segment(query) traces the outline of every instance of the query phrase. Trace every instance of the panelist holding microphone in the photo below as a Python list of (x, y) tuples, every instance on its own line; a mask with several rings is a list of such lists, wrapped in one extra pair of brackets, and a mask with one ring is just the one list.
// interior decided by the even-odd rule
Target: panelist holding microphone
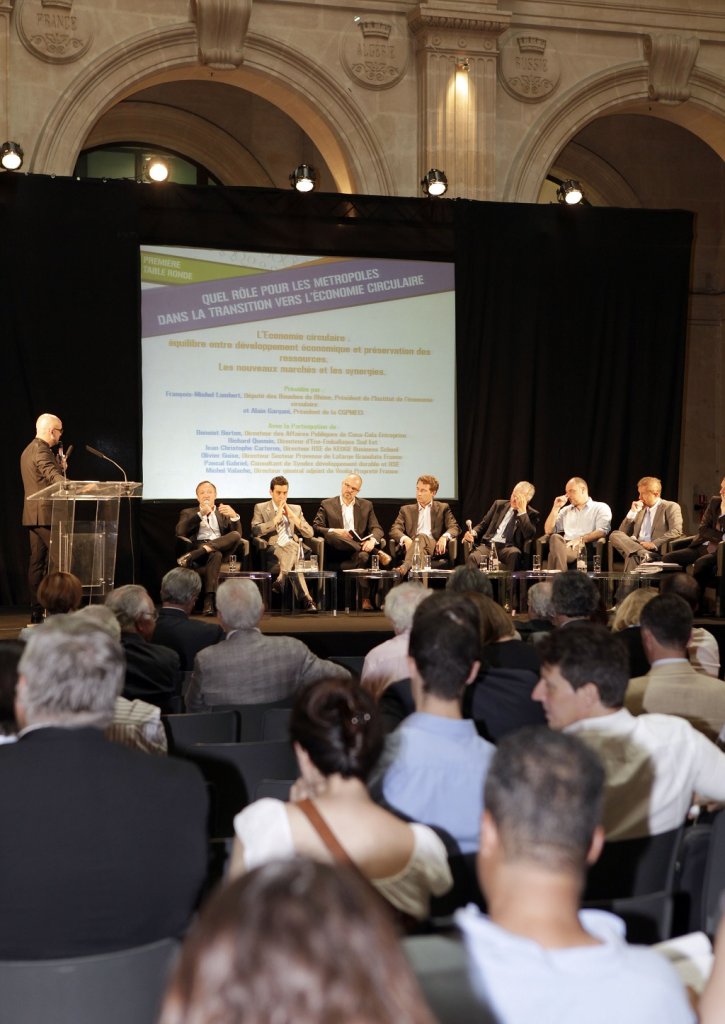
[(209, 616), (215, 613), (215, 597), (218, 586), (218, 576), (224, 552), (234, 553), (241, 539), (240, 517), (230, 505), (223, 503), (216, 505), (217, 490), (210, 481), (202, 481), (196, 488), (198, 506), (182, 510), (176, 529), (176, 536), (191, 540), (192, 550), (177, 560), (180, 566), (200, 570), (204, 584), (204, 596), (203, 614)]
[[(54, 483), (64, 481), (67, 468), (67, 458), (63, 453), (61, 442), (63, 427), (61, 420), (53, 414), (44, 413), (36, 420), (36, 435), (20, 456), (20, 468), (24, 490), (22, 525), (29, 529), (30, 556), (28, 570), (28, 581), (31, 609), (31, 624), (37, 624), (43, 621), (43, 610), (37, 599), (37, 589), (48, 568), (48, 556), (52, 515), (52, 502), (28, 501), (30, 496)], [(59, 448), (57, 455), (53, 448)]]

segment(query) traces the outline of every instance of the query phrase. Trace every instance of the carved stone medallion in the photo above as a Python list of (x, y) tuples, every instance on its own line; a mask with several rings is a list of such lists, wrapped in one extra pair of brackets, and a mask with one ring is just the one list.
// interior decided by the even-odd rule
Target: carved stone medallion
[(558, 84), (561, 72), (560, 60), (557, 52), (544, 37), (530, 33), (519, 33), (508, 38), (501, 50), (499, 65), (500, 80), (508, 93), (518, 99), (534, 102), (542, 100), (551, 94)]
[(67, 63), (77, 60), (86, 53), (91, 44), (93, 36), (90, 12), (86, 8), (73, 10), (73, 0), (17, 0), (15, 18), (18, 34), (26, 49), (37, 57), (49, 63)]
[(408, 51), (407, 37), (400, 33), (395, 25), (385, 20), (383, 16), (364, 15), (355, 21), (349, 30), (341, 35), (340, 58), (343, 66), (350, 77), (362, 86), (372, 89), (382, 89), (391, 87), (401, 80), (406, 70)]

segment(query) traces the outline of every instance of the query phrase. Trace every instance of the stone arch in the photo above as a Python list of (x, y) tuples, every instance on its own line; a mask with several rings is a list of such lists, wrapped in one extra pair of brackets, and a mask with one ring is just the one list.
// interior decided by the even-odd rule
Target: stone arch
[(511, 162), (502, 193), (502, 201), (536, 202), (542, 182), (554, 165), (558, 155), (579, 131), (598, 117), (619, 113), (644, 114), (670, 121), (686, 129), (709, 145), (725, 160), (725, 83), (720, 77), (695, 68), (690, 79), (690, 101), (675, 105), (664, 105), (648, 99), (648, 67), (642, 62), (634, 62), (591, 77), (568, 90), (531, 125)]
[[(196, 32), (192, 24), (184, 24), (168, 29), (143, 34), (112, 48), (86, 67), (64, 92), (46, 120), (31, 158), (30, 170), (36, 173), (71, 174), (78, 156), (98, 119), (118, 103), (145, 87), (182, 78), (222, 82), (259, 95), (282, 108), (308, 134), (323, 157), (340, 192), (364, 192), (372, 194), (393, 194), (392, 179), (380, 142), (355, 101), (329, 73), (297, 49), (258, 34), (248, 33), (245, 45), (245, 63), (238, 69), (221, 71), (198, 64)], [(181, 135), (172, 148), (184, 152)]]

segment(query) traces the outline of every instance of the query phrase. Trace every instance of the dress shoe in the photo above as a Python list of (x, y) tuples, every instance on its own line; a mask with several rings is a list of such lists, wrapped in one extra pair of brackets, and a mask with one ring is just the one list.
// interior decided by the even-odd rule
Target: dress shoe
[(640, 561), (639, 564), (645, 564), (653, 560), (653, 554), (648, 550), (644, 550), (639, 553), (640, 557)]
[(188, 568), (190, 564), (191, 558), (191, 553), (188, 553), (181, 556), (177, 559), (177, 565), (184, 568)]
[(391, 555), (386, 552), (382, 550), (378, 552), (379, 563), (384, 567), (389, 566), (392, 561)]
[(371, 612), (376, 611), (372, 603), (369, 598), (363, 599), (361, 607), (364, 612)]
[(207, 594), (204, 599), (203, 610), (202, 614), (206, 616), (213, 616), (215, 613), (215, 607), (214, 596), (211, 594)]
[(285, 578), (282, 576), (278, 576), (273, 583), (271, 589), (273, 593), (281, 595), (284, 591), (285, 587)]
[(307, 596), (302, 600), (303, 607), (305, 612), (311, 614), (318, 614), (318, 609), (311, 597)]

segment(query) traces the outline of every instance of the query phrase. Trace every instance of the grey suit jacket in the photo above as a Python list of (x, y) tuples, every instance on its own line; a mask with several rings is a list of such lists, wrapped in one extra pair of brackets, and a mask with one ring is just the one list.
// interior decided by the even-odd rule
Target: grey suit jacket
[[(658, 545), (682, 535), (683, 529), (683, 519), (681, 509), (678, 503), (661, 499), (655, 511), (652, 529), (652, 542)], [(633, 520), (625, 518), (620, 525), (619, 530), (638, 540), (645, 514), (644, 507), (637, 514)]]
[(719, 680), (695, 670), (687, 660), (652, 666), (647, 675), (631, 679), (627, 689), (625, 703), (627, 708), (632, 714), (657, 713), (672, 715), (687, 719), (696, 729), (715, 741), (725, 723), (725, 685)]
[[(278, 538), (277, 528), (274, 519), (276, 512), (273, 502), (269, 499), (268, 501), (256, 504), (254, 509), (251, 527), (253, 536), (264, 539), (272, 546), (276, 545)], [(305, 520), (300, 506), (287, 502), (288, 508), (301, 520), (298, 534), (309, 539), (314, 536), (313, 528)], [(290, 523), (293, 540), (297, 533), (297, 529)]]
[[(431, 513), (431, 530), (433, 538), (437, 541), (443, 533), (448, 532), (452, 540), (460, 534), (460, 529), (448, 504), (433, 499)], [(390, 531), (390, 537), (398, 542), (404, 535), (412, 538), (416, 535), (418, 519), (418, 504), (414, 503), (402, 506)]]
[(285, 699), (313, 681), (329, 678), (349, 679), (350, 675), (344, 667), (319, 658), (300, 640), (285, 636), (264, 636), (258, 628), (233, 630), (224, 641), (200, 651), (196, 656), (193, 675), (186, 700), (188, 711), (203, 711), (216, 704), (266, 703)]

